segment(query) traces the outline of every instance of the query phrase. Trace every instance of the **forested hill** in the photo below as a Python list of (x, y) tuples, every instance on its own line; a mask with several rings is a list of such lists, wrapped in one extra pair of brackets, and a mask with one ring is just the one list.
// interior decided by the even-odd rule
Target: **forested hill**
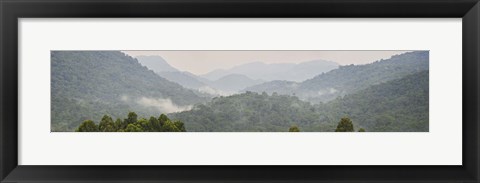
[(204, 105), (196, 105), (192, 110), (168, 115), (172, 118), (183, 121), (188, 131), (238, 131), (242, 132), (257, 131), (288, 131), (289, 127), (295, 125), (299, 127), (301, 131), (334, 131), (341, 118), (346, 117), (350, 118), (355, 125), (355, 131), (362, 127), (368, 131), (428, 131), (428, 71), (423, 71), (418, 73), (376, 85), (349, 95), (338, 98), (326, 104), (314, 105), (300, 100), (294, 96), (272, 94), (271, 96), (266, 93), (260, 94), (252, 92), (225, 97), (219, 97)]
[(421, 71), (429, 69), (429, 51), (415, 51), (393, 56), (388, 59), (377, 61), (370, 64), (341, 66), (341, 67), (319, 75), (313, 78), (300, 83), (296, 83), (281, 81), (269, 82), (247, 88), (245, 91), (264, 92), (270, 93), (277, 92), (278, 94), (295, 95), (304, 100), (316, 103), (329, 101), (341, 96), (365, 89), (373, 85), (400, 78)]
[(323, 121), (328, 121), (332, 122), (337, 121), (339, 117), (348, 116), (356, 126), (365, 128), (368, 131), (400, 131), (404, 132), (415, 131), (429, 131), (429, 71), (422, 71), (405, 77), (377, 85), (371, 87), (353, 94), (334, 100), (326, 104), (321, 105), (317, 108)]
[(303, 126), (318, 119), (315, 108), (308, 103), (297, 99), (299, 98), (283, 95), (274, 95), (270, 96), (265, 93), (261, 94), (250, 92), (224, 97), (218, 97), (209, 102), (205, 105), (196, 105), (192, 110), (168, 115), (174, 119), (178, 119), (184, 122), (188, 132), (194, 131), (243, 132), (251, 131), (253, 132), (272, 131), (286, 131), (292, 125), (296, 125)]
[(180, 110), (189, 108), (190, 105), (207, 101), (209, 99), (200, 97), (193, 92), (163, 78), (139, 64), (137, 60), (119, 51), (51, 51), (51, 67), (52, 127), (52, 131), (71, 131), (81, 123), (84, 119), (97, 119), (106, 114), (113, 116), (113, 117), (122, 116), (129, 111), (137, 111), (141, 115), (147, 116), (152, 115), (156, 116), (160, 113), (174, 112)]

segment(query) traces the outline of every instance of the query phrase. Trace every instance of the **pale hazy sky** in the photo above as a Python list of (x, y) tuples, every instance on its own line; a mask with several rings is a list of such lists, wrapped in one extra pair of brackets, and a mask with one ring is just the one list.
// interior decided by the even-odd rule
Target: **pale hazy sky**
[(382, 59), (389, 58), (393, 55), (404, 53), (408, 51), (122, 51), (133, 57), (144, 55), (156, 55), (161, 56), (172, 66), (180, 70), (190, 72), (197, 75), (204, 74), (217, 69), (228, 69), (235, 66), (253, 62), (276, 63), (298, 63), (315, 60), (325, 60), (337, 62), (341, 65), (356, 64), (354, 65), (370, 63)]

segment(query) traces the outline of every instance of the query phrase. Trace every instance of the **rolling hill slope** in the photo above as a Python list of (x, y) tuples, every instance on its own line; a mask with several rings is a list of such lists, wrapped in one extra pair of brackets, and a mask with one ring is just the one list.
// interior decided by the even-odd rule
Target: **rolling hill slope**
[(159, 76), (152, 71), (141, 65), (137, 60), (118, 51), (51, 51), (51, 63), (52, 131), (71, 131), (82, 121), (86, 119), (99, 119), (103, 114), (108, 114), (114, 117), (123, 117), (130, 111), (136, 111), (143, 116), (157, 115), (163, 113), (179, 111), (189, 109), (193, 104), (205, 102), (208, 98), (198, 96), (192, 91), (184, 88)]
[(341, 96), (361, 90), (377, 84), (383, 83), (391, 80), (398, 79), (411, 74), (429, 69), (429, 55), (428, 51), (415, 51), (393, 56), (389, 59), (381, 60), (370, 64), (360, 65), (354, 65), (342, 66), (337, 69), (332, 70), (326, 73), (320, 74), (312, 78), (299, 83), (294, 83), (286, 81), (274, 81), (264, 83), (244, 89), (245, 91), (264, 92), (271, 94), (275, 92), (279, 94), (298, 96), (300, 99), (314, 103), (327, 102)]
[(324, 104), (313, 105), (308, 102), (303, 101), (294, 96), (248, 92), (226, 97), (218, 97), (205, 104), (196, 105), (192, 110), (169, 114), (173, 118), (183, 121), (188, 131), (216, 131), (220, 132), (227, 131), (253, 132), (268, 131), (287, 131), (291, 125), (297, 125), (301, 131), (323, 131), (332, 132), (342, 117), (349, 117), (355, 125), (355, 131), (362, 127), (368, 131), (412, 131), (421, 132), (428, 131), (429, 97), (428, 99), (429, 87), (428, 71), (421, 71), (411, 75), (374, 85)]

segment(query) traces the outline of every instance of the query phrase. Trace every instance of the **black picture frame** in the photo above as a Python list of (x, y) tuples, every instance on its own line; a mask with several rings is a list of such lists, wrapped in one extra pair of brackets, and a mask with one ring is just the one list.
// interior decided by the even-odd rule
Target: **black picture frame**
[[(116, 182), (283, 182), (480, 182), (480, 140), (480, 131), (478, 107), (479, 78), (480, 6), (477, 0), (255, 0), (139, 0), (96, 1), (92, 0), (0, 0), (1, 55), (0, 94), (0, 131), (1, 135), (0, 154), (0, 182), (99, 182), (103, 181)], [(275, 18), (280, 17), (343, 18), (444, 18), (449, 17), (462, 18), (463, 70), (463, 126), (462, 145), (463, 166), (457, 166), (18, 166), (18, 159), (18, 33), (18, 18), (137, 18), (160, 17), (199, 17), (206, 18), (221, 17), (228, 18), (241, 17), (245, 18), (268, 17)]]

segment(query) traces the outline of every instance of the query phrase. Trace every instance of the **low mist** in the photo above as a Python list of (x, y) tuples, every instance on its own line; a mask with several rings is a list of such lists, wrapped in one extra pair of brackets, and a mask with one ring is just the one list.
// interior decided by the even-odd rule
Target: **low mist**
[(150, 107), (158, 109), (159, 112), (166, 113), (171, 113), (184, 111), (192, 109), (193, 106), (190, 105), (186, 106), (180, 106), (173, 103), (171, 99), (167, 98), (158, 98), (142, 97), (134, 99), (131, 97), (124, 95), (120, 98), (123, 102), (128, 102), (133, 101), (137, 104), (143, 107)]

